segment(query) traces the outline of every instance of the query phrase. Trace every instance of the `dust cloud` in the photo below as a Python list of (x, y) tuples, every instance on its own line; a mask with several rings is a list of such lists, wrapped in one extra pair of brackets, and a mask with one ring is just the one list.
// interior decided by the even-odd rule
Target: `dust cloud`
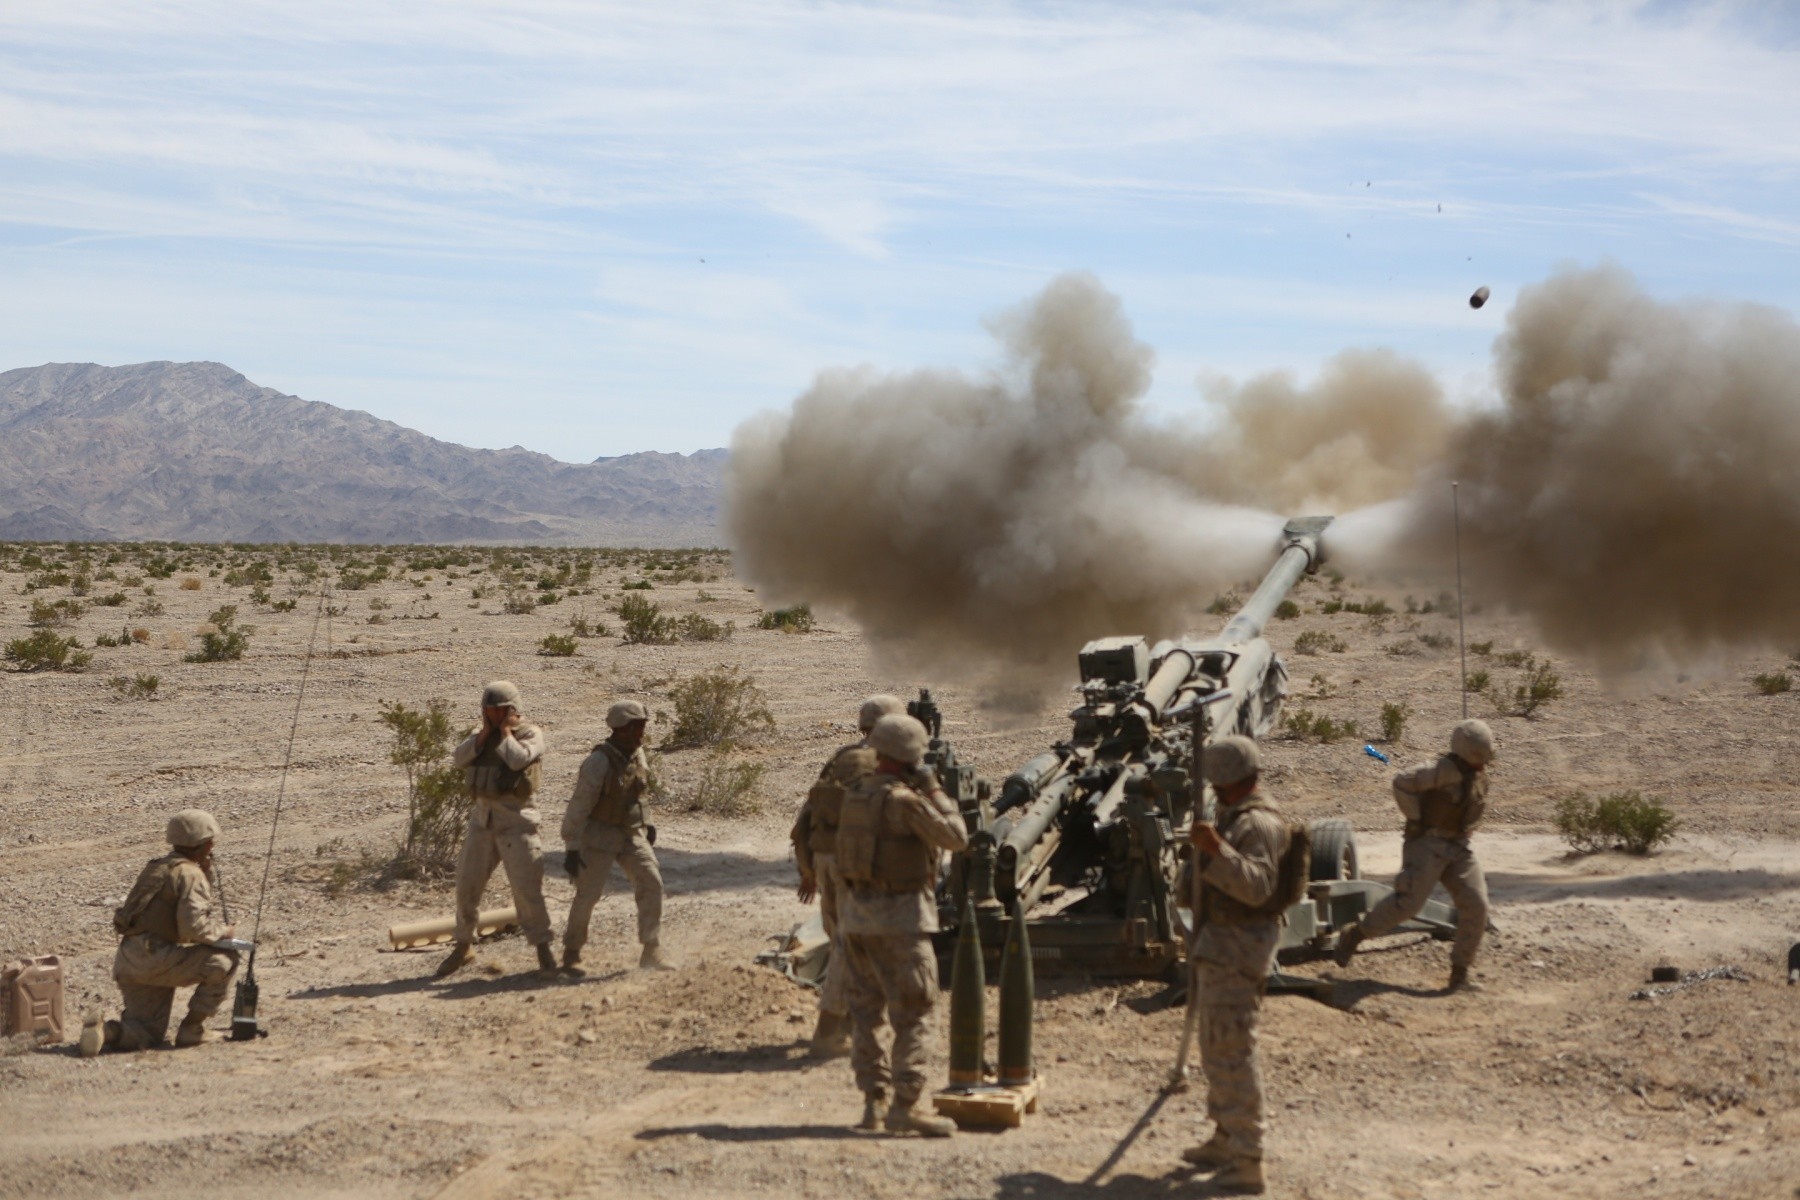
[(1441, 461), (1452, 426), (1451, 413), (1435, 380), (1424, 367), (1385, 350), (1344, 352), (1326, 364), (1315, 384), (1301, 389), (1287, 373), (1267, 374), (1240, 386), (1216, 382), (1202, 384), (1203, 395), (1221, 419), (1215, 433), (1203, 443), (1209, 486), (1215, 494), (1289, 514), (1342, 513), (1408, 494), (1426, 470)]
[(1000, 685), (1027, 694), (1066, 672), (1084, 640), (1117, 632), (1163, 636), (1212, 625), (1199, 611), (1220, 590), (1263, 573), (1284, 515), (1340, 513), (1325, 543), (1339, 565), (1358, 573), (1450, 567), (1450, 479), (1460, 481), (1464, 561), (1472, 598), (1530, 615), (1551, 648), (1583, 657), (1606, 674), (1706, 660), (1729, 648), (1800, 641), (1800, 340), (1800, 326), (1772, 308), (1658, 302), (1619, 267), (1565, 271), (1523, 292), (1495, 349), (1498, 404), (1472, 413), (1450, 409), (1426, 368), (1386, 351), (1345, 352), (1305, 388), (1279, 373), (1237, 384), (1202, 383), (1206, 421), (1153, 420), (1137, 407), (1150, 379), (1151, 351), (1134, 337), (1117, 300), (1088, 275), (1061, 276), (1034, 300), (992, 323), (1009, 365), (991, 379), (935, 372), (828, 372), (786, 412), (766, 414), (737, 431), (727, 477), (727, 527), (742, 571), (773, 602), (804, 600), (848, 612), (895, 662), (968, 676), (1005, 666)]
[(1146, 418), (1137, 403), (1149, 384), (1152, 352), (1134, 337), (1117, 300), (1087, 274), (1056, 278), (1035, 300), (993, 321), (1008, 367), (990, 380), (933, 370), (887, 375), (865, 370), (826, 373), (785, 412), (766, 414), (742, 426), (734, 438), (727, 478), (726, 526), (741, 570), (772, 602), (801, 600), (849, 612), (882, 649), (908, 664), (979, 676), (1004, 663), (1014, 688), (1027, 692), (1071, 671), (1076, 650), (1088, 639), (1118, 633), (1176, 635), (1225, 585), (1263, 570), (1276, 545), (1282, 518), (1228, 501), (1199, 487), (1208, 461), (1204, 438)]
[(1653, 299), (1620, 267), (1565, 271), (1523, 292), (1495, 349), (1500, 409), (1472, 416), (1457, 429), (1437, 478), (1418, 493), (1395, 552), (1448, 559), (1450, 478), (1460, 481), (1463, 553), (1472, 592), (1531, 616), (1549, 643), (1615, 674), (1661, 662), (1696, 663), (1730, 647), (1800, 644), (1800, 457), (1800, 326), (1778, 309), (1717, 303), (1671, 304)]

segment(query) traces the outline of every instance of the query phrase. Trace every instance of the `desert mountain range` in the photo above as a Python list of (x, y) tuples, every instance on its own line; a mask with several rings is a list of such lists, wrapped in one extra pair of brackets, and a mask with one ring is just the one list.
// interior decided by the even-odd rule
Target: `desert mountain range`
[(726, 450), (702, 450), (691, 454), (638, 453), (577, 464), (519, 448), (495, 451), (459, 446), (370, 415), (265, 389), (223, 364), (155, 362), (131, 365), (51, 364), (0, 373), (0, 540), (164, 539), (185, 541), (442, 543), (479, 542), (665, 546), (718, 544), (718, 498)]

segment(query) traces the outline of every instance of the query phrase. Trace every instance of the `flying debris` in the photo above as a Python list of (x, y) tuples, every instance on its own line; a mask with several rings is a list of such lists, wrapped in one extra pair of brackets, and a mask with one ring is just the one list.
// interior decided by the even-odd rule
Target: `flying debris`
[(1470, 307), (1474, 309), (1481, 309), (1490, 297), (1490, 289), (1486, 286), (1480, 286), (1471, 296), (1469, 300)]

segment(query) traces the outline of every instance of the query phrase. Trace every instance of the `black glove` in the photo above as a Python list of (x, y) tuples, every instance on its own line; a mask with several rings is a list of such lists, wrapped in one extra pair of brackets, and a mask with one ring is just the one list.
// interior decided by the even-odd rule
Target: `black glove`
[(653, 825), (646, 825), (645, 828), (647, 842), (654, 847), (657, 839), (657, 828)]
[(583, 867), (583, 861), (580, 851), (573, 849), (565, 850), (564, 863), (566, 874), (572, 879), (578, 876)]

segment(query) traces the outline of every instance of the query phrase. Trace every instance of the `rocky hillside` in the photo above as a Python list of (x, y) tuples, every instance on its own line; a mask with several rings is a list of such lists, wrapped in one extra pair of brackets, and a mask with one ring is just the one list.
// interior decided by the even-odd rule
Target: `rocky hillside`
[(692, 455), (640, 453), (575, 465), (524, 449), (480, 450), (443, 442), (386, 420), (262, 388), (222, 364), (157, 362), (118, 367), (61, 363), (0, 373), (0, 539), (138, 539), (281, 541), (578, 543), (616, 545), (717, 545), (717, 503), (726, 451), (709, 449)]

